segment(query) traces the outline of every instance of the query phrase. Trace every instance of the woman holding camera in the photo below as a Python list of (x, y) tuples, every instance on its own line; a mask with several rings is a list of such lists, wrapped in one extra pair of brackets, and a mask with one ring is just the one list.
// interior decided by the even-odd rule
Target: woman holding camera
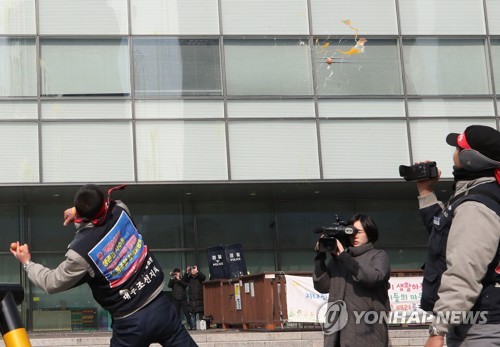
[(325, 261), (327, 256), (325, 252), (319, 252), (319, 241), (316, 245), (315, 269), (313, 279), (315, 289), (322, 293), (329, 293), (328, 309), (325, 321), (324, 347), (355, 346), (363, 347), (368, 345), (373, 347), (388, 346), (388, 331), (386, 317), (390, 307), (388, 294), (390, 271), (389, 257), (385, 251), (374, 248), (373, 244), (378, 238), (378, 229), (371, 217), (361, 214), (357, 214), (352, 217), (350, 222), (356, 230), (355, 234), (349, 237), (350, 241), (350, 247), (346, 248), (337, 239), (337, 246), (331, 253), (332, 257), (327, 265)]

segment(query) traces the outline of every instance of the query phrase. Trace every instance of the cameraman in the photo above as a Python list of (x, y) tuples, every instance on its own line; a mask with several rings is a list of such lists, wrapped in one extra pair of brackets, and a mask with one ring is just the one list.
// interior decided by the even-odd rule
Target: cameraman
[[(473, 125), (466, 128), (462, 134), (452, 133), (446, 137), (446, 142), (455, 148), (453, 155), (454, 194), (446, 205), (438, 200), (432, 188), (439, 179), (440, 174), (436, 178), (417, 181), (420, 214), (429, 233), (428, 258), (425, 266), (421, 305), (424, 310), (431, 310), (435, 313), (426, 346), (443, 346), (445, 334), (448, 346), (500, 346), (500, 216), (500, 132), (490, 127), (479, 125)], [(457, 319), (443, 319), (448, 314), (467, 316), (479, 316), (479, 320), (462, 322)]]
[(355, 227), (356, 233), (349, 238), (351, 246), (346, 249), (337, 239), (337, 248), (331, 253), (332, 257), (329, 262), (325, 265), (326, 253), (319, 251), (319, 241), (316, 245), (315, 267), (313, 276), (314, 288), (321, 293), (329, 293), (328, 302), (333, 303), (342, 300), (347, 311), (347, 323), (341, 330), (332, 332), (325, 330), (324, 347), (350, 346), (359, 347), (371, 346), (376, 347), (383, 347), (388, 346), (388, 331), (386, 319), (378, 319), (376, 323), (370, 324), (361, 318), (357, 320), (354, 312), (360, 313), (364, 311), (378, 314), (388, 312), (390, 308), (388, 294), (390, 271), (389, 257), (385, 251), (373, 248), (373, 244), (378, 238), (378, 229), (371, 217), (363, 214), (355, 214), (349, 223)]
[(181, 270), (175, 267), (170, 274), (170, 279), (168, 283), (168, 287), (172, 289), (172, 300), (179, 318), (180, 318), (181, 309), (185, 316), (187, 322), (192, 330), (191, 322), (188, 310), (187, 303), (187, 295), (186, 290), (188, 283), (184, 281), (181, 277)]

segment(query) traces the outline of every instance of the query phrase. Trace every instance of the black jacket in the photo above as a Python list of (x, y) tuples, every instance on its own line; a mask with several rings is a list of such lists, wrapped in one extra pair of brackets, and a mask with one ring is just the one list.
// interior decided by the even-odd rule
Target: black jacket
[(172, 296), (175, 300), (180, 301), (185, 301), (187, 298), (186, 287), (187, 289), (188, 284), (184, 279), (182, 276), (179, 280), (173, 277), (171, 277), (168, 283), (168, 287), (172, 289)]
[(206, 277), (204, 274), (199, 271), (195, 276), (189, 273), (185, 273), (184, 277), (184, 281), (188, 282), (188, 308), (191, 313), (201, 313), (204, 311), (203, 290), (203, 281), (205, 281)]

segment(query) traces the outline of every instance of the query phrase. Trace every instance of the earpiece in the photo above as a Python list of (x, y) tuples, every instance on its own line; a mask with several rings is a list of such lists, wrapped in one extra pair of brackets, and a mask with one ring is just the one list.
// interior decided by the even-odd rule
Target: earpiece
[(462, 149), (458, 155), (458, 157), (464, 168), (469, 171), (474, 172), (495, 168), (500, 168), (500, 162), (491, 159), (485, 156), (479, 152), (473, 149)]

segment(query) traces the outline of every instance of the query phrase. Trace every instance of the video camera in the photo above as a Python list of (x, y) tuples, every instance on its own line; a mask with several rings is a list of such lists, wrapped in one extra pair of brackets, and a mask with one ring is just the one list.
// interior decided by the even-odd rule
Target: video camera
[(314, 229), (313, 233), (321, 233), (318, 243), (319, 243), (319, 252), (326, 252), (331, 253), (337, 251), (337, 239), (344, 247), (348, 247), (350, 243), (349, 237), (354, 235), (357, 231), (355, 227), (351, 225), (346, 221), (341, 220), (337, 215), (336, 220), (331, 226), (325, 227), (321, 227)]
[(438, 170), (435, 162), (427, 162), (423, 163), (417, 164), (411, 166), (399, 165), (399, 172), (400, 176), (404, 178), (407, 181), (413, 181), (434, 178), (438, 176)]

